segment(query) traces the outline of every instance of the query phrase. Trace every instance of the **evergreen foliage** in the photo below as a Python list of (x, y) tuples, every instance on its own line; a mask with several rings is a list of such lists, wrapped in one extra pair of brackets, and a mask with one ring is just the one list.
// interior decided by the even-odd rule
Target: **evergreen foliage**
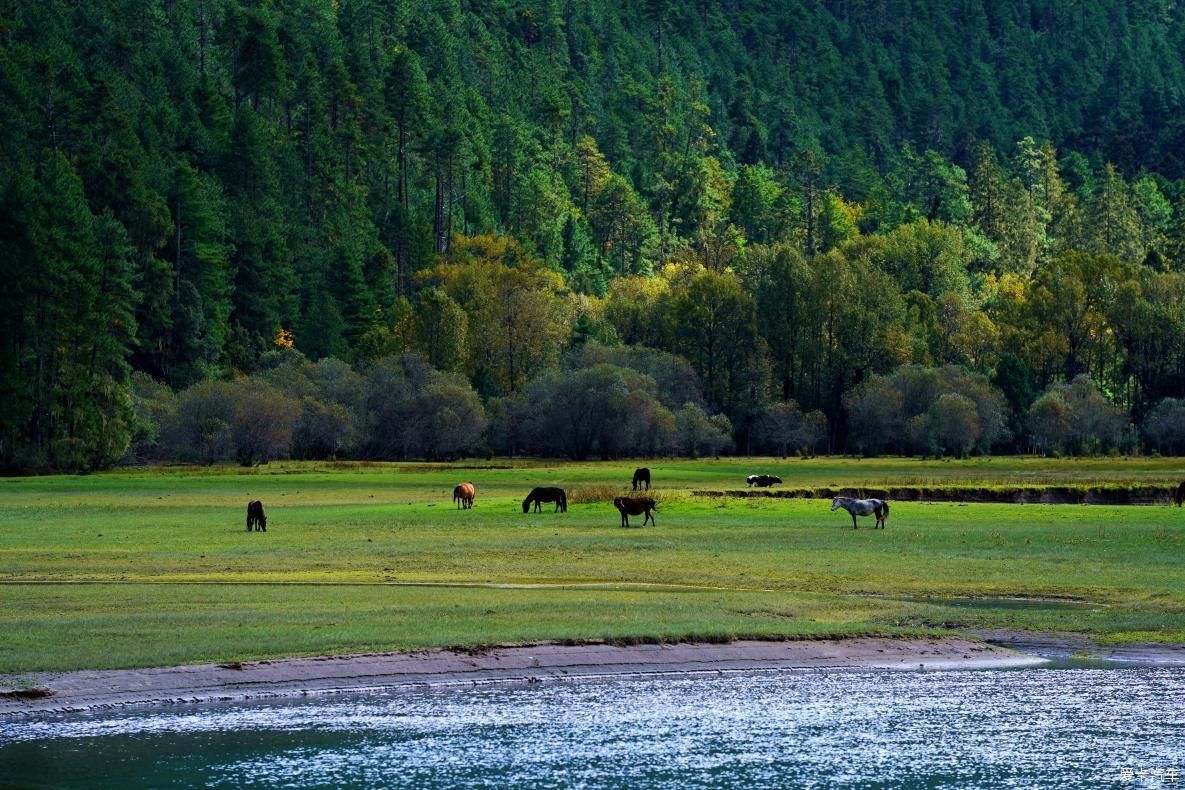
[[(1154, 406), (1185, 391), (1185, 7), (1151, 0), (801, 2), (427, 2), (423, 0), (111, 0), (11, 0), (0, 5), (0, 384), (0, 466), (88, 469), (170, 448), (208, 462), (237, 452), (244, 463), (280, 452), (322, 457), (352, 450), (382, 457), (515, 448), (535, 435), (514, 430), (516, 409), (559, 369), (617, 384), (662, 434), (646, 451), (712, 452), (798, 444), (873, 452), (894, 448), (959, 454), (1001, 446), (1079, 451), (1119, 444), (1109, 423), (1097, 441), (1053, 439), (1068, 392), (1049, 388), (1081, 377), (1139, 424), (1159, 426), (1176, 411)], [(288, 428), (244, 446), (210, 379), (266, 378), (278, 353), (296, 355), (292, 368), (330, 360), (357, 378), (353, 400), (324, 394), (321, 379), (272, 409)], [(865, 408), (861, 388), (905, 365), (962, 367), (995, 384), (1007, 402), (1007, 433), (982, 425), (984, 401), (956, 386), (921, 409)], [(364, 403), (414, 383), (452, 404), (401, 434), (369, 439)], [(684, 358), (699, 382), (670, 396), (671, 354)], [(601, 435), (555, 453), (628, 452)], [(132, 371), (180, 392), (173, 408)], [(807, 415), (800, 431), (779, 417), (792, 403)], [(1173, 446), (1171, 429), (1146, 429), (1151, 444)], [(896, 420), (882, 439), (865, 430), (876, 420)], [(598, 341), (585, 362), (564, 361), (592, 339)], [(492, 433), (471, 442), (488, 409)], [(420, 354), (439, 379), (406, 361)]]

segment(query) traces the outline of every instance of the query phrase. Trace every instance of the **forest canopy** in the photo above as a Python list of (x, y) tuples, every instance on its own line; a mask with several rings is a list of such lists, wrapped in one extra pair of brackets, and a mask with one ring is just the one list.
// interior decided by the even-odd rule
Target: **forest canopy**
[(0, 0), (0, 466), (15, 469), (102, 467), (128, 458), (171, 457), (251, 463), (277, 456), (449, 457), (478, 451), (592, 455), (741, 452), (1181, 451), (1185, 394), (1185, 6), (1154, 0), (959, 0), (458, 2), (454, 0), (82, 0)]

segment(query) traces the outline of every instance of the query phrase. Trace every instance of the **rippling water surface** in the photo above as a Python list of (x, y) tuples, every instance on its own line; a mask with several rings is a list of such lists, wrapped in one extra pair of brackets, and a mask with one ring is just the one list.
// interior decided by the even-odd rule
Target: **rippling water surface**
[(343, 695), (277, 703), (142, 709), (119, 713), (0, 720), (0, 785), (119, 787), (210, 786), (618, 787), (916, 786), (1185, 787), (1185, 668), (1033, 669), (1013, 671), (775, 673), (484, 688), (461, 691)]

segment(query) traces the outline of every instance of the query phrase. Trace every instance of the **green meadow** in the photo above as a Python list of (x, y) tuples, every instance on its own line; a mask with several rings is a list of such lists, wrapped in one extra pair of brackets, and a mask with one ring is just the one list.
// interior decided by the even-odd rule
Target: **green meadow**
[[(851, 519), (822, 500), (698, 497), (692, 491), (744, 488), (744, 475), (763, 471), (784, 477), (786, 487), (920, 485), (1114, 485), (1179, 483), (1185, 470), (1181, 459), (976, 459), (965, 461), (830, 458), (649, 462), (660, 504), (657, 527), (623, 529), (608, 499), (627, 488), (635, 463), (475, 462), (456, 464), (273, 464), (262, 467), (166, 468), (87, 475), (0, 479), (0, 673), (44, 670), (127, 667), (552, 639), (658, 640), (931, 633), (997, 628), (1084, 632), (1108, 642), (1185, 642), (1185, 511), (1167, 507), (894, 503), (887, 530), (851, 529)], [(563, 485), (571, 497), (567, 514), (522, 514), (521, 499), (534, 485)], [(267, 533), (245, 532), (245, 502), (261, 498), (269, 511)], [(478, 502), (472, 511), (456, 511), (449, 492), (460, 481), (475, 482)]]

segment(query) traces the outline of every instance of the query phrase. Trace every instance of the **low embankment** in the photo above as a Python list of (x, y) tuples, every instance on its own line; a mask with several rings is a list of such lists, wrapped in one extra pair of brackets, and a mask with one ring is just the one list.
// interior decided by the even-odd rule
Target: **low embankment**
[(935, 487), (911, 486), (844, 488), (823, 487), (817, 488), (740, 489), (720, 490), (692, 490), (693, 496), (710, 497), (755, 497), (832, 499), (839, 496), (862, 498), (876, 498), (894, 501), (909, 501), (1030, 504), (1156, 505), (1172, 504), (1175, 489), (1169, 486), (1145, 485), (1123, 486), (939, 486)]
[(899, 639), (855, 638), (832, 640), (742, 640), (721, 644), (697, 642), (619, 646), (597, 640), (571, 645), (549, 643), (493, 646), (462, 650), (448, 649), (135, 669), (36, 674), (38, 685), (0, 693), (0, 721), (12, 715), (104, 709), (120, 706), (278, 698), (355, 691), (469, 688), (499, 683), (530, 683), (611, 678), (808, 669), (878, 669), (889, 670), (1001, 668), (1044, 664), (1043, 659), (976, 641), (952, 637)]

